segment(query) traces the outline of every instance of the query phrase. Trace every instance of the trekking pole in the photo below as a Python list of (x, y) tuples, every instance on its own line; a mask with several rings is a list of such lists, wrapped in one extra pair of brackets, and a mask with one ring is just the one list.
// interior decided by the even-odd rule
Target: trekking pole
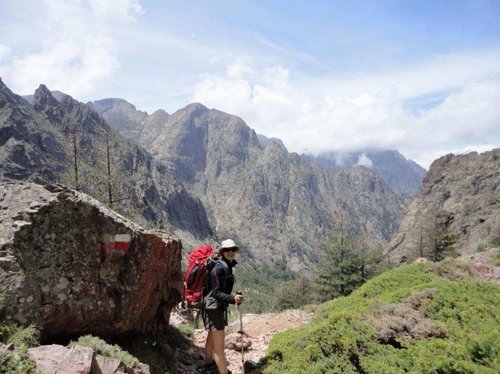
[[(242, 369), (244, 373), (244, 355), (243, 336), (243, 324), (242, 319), (241, 304), (238, 303), (237, 305), (237, 309), (239, 313), (240, 325), (240, 337), (241, 351)], [(239, 291), (235, 294), (240, 295), (242, 295), (242, 293), (243, 292)]]

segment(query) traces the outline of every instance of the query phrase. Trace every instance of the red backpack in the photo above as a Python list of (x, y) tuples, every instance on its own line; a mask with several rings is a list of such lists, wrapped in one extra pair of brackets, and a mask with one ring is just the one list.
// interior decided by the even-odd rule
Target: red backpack
[(188, 266), (185, 273), (184, 282), (184, 298), (189, 308), (200, 309), (204, 306), (204, 297), (203, 293), (209, 264), (211, 259), (216, 259), (218, 255), (214, 252), (212, 247), (208, 244), (204, 244), (190, 252), (188, 258)]

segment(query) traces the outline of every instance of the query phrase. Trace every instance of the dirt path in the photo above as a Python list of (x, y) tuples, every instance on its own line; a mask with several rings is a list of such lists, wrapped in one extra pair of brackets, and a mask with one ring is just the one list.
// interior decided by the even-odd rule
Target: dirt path
[[(243, 314), (244, 345), (251, 343), (250, 347), (244, 351), (244, 357), (245, 361), (249, 360), (257, 362), (264, 357), (270, 341), (273, 336), (279, 332), (297, 327), (309, 321), (314, 313), (297, 310), (289, 310), (280, 313), (252, 314)], [(236, 315), (236, 320), (230, 323), (226, 330), (226, 356), (229, 363), (229, 368), (233, 374), (243, 374), (240, 338), (240, 321)], [(181, 362), (180, 373), (197, 373), (195, 363), (203, 360), (203, 348), (206, 336), (206, 332), (202, 329), (196, 329), (193, 338), (194, 347), (184, 354), (180, 361)]]

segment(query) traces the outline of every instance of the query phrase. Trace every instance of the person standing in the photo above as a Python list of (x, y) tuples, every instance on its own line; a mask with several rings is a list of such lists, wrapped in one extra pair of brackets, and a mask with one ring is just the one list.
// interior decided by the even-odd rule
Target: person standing
[(227, 367), (227, 363), (224, 349), (225, 347), (225, 326), (227, 326), (227, 312), (229, 304), (241, 304), (244, 300), (244, 296), (239, 294), (231, 295), (233, 288), (235, 279), (233, 275), (233, 268), (237, 263), (235, 258), (239, 249), (235, 242), (231, 239), (223, 240), (219, 249), (219, 260), (215, 261), (209, 276), (210, 288), (211, 291), (205, 296), (205, 306), (202, 310), (202, 315), (205, 327), (205, 329), (208, 333), (205, 345), (205, 357), (208, 363), (208, 367), (216, 366), (220, 374), (230, 373)]

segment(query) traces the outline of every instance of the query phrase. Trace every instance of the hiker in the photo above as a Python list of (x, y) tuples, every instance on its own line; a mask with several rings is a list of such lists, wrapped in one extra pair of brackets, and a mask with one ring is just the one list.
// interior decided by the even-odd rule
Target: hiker
[(209, 278), (211, 285), (211, 291), (206, 299), (205, 307), (201, 310), (205, 328), (208, 333), (205, 345), (205, 355), (208, 366), (217, 367), (219, 373), (223, 374), (230, 373), (227, 367), (227, 363), (224, 350), (225, 346), (225, 334), (224, 330), (227, 325), (227, 310), (229, 304), (241, 304), (244, 299), (243, 294), (231, 295), (235, 279), (232, 272), (232, 268), (237, 264), (235, 258), (239, 249), (233, 240), (229, 239), (222, 241), (219, 252), (221, 260), (216, 263), (211, 272)]

